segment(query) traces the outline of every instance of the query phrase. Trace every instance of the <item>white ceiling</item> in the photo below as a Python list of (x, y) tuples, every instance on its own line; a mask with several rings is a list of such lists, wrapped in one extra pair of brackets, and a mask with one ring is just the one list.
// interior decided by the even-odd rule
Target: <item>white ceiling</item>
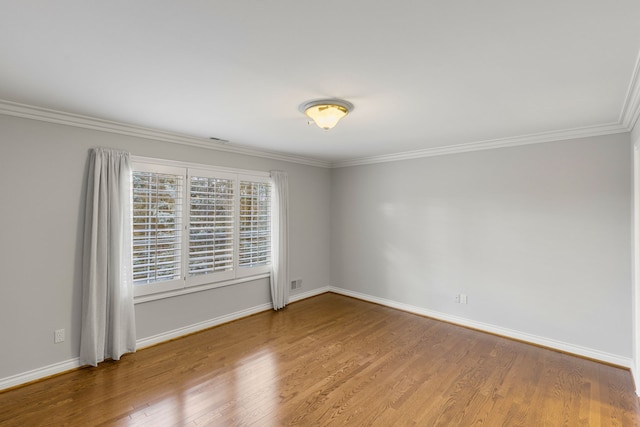
[[(203, 138), (218, 137), (235, 144), (333, 162), (541, 134), (581, 131), (625, 130), (640, 42), (640, 1), (636, 0), (460, 0), (382, 1), (227, 0), (115, 0), (1, 0), (0, 5), (0, 99), (50, 109)], [(297, 108), (304, 101), (328, 97), (341, 97), (355, 104), (354, 112), (328, 133), (310, 125)]]

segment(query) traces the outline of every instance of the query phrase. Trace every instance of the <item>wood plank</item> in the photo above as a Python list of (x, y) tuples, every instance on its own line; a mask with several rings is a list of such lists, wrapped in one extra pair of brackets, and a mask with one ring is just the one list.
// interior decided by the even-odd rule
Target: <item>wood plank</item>
[(265, 312), (127, 355), (118, 362), (105, 362), (98, 367), (82, 369), (0, 393), (0, 426), (76, 425), (196, 426), (207, 425), (344, 425), (469, 426), (473, 425), (538, 426), (640, 426), (640, 410), (630, 371), (330, 293), (289, 305), (285, 310)]

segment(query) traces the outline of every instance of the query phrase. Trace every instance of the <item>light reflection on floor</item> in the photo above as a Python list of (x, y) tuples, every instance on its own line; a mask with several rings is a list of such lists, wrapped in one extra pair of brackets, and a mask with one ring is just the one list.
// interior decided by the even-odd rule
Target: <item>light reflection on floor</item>
[(279, 402), (278, 385), (278, 369), (274, 354), (266, 347), (238, 360), (233, 370), (223, 376), (197, 381), (189, 388), (169, 394), (131, 414), (123, 425), (150, 425), (157, 426), (192, 425), (241, 424), (256, 421), (269, 414), (277, 413), (277, 406)]

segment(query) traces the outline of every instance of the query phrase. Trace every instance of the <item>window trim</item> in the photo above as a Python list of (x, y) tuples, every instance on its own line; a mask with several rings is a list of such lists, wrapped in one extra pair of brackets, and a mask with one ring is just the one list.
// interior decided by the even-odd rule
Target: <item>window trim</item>
[[(239, 186), (240, 180), (270, 183), (270, 173), (266, 172), (206, 165), (201, 164), (137, 156), (131, 156), (132, 171), (165, 172), (183, 176), (183, 187), (181, 197), (181, 222), (182, 232), (181, 243), (182, 247), (181, 274), (180, 279), (148, 284), (140, 284), (134, 285), (134, 302), (139, 303), (177, 296), (266, 278), (270, 276), (271, 264), (247, 269), (239, 269), (238, 245), (239, 215), (240, 201)], [(223, 274), (213, 273), (215, 277), (210, 275), (189, 277), (188, 270), (190, 198), (190, 176), (203, 176), (227, 178), (232, 176), (234, 180), (234, 257), (232, 274)]]
[(223, 287), (232, 286), (238, 284), (256, 281), (270, 278), (270, 273), (264, 273), (262, 274), (237, 278), (232, 280), (192, 286), (142, 295), (138, 295), (134, 296), (134, 304), (142, 303), (189, 294)]
[(270, 172), (234, 168), (197, 163), (147, 157), (132, 155), (130, 158), (131, 163), (136, 165), (143, 164), (148, 164), (154, 166), (158, 165), (181, 168), (203, 169), (203, 170), (224, 172), (233, 174), (250, 176), (255, 177), (265, 177), (270, 179)]

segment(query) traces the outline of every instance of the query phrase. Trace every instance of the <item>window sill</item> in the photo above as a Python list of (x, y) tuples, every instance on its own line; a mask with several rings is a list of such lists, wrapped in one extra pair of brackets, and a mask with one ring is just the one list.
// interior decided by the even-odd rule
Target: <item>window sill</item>
[(240, 283), (244, 283), (270, 277), (270, 273), (264, 273), (262, 274), (234, 279), (226, 281), (200, 285), (183, 288), (181, 289), (134, 297), (134, 304), (144, 303), (157, 300), (179, 296), (197, 292), (200, 292), (217, 288), (235, 285)]

